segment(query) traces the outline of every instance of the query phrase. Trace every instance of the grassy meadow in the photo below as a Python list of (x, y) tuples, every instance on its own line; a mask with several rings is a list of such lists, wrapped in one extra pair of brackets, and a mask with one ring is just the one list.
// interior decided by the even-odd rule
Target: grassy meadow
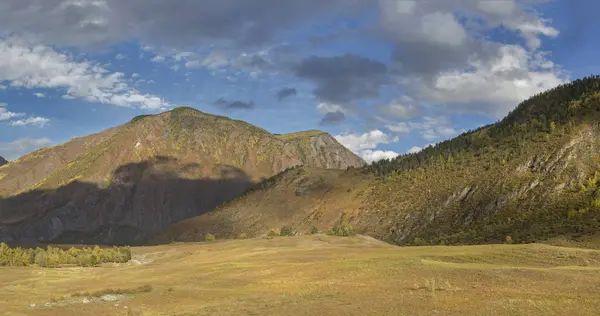
[(220, 241), (209, 243), (186, 243), (132, 248), (133, 259), (126, 263), (106, 263), (96, 267), (39, 268), (35, 267), (0, 267), (0, 314), (5, 315), (597, 315), (600, 305), (600, 250), (554, 246), (542, 244), (457, 246), (397, 247), (364, 236), (348, 237), (314, 235), (310, 236)]

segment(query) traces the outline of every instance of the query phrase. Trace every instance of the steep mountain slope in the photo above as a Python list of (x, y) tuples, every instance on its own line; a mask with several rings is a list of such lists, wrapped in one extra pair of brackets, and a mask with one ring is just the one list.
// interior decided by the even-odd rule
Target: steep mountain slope
[(324, 171), (307, 168), (290, 169), (267, 182), (263, 187), (202, 216), (175, 224), (153, 241), (190, 240), (202, 239), (205, 233), (210, 232), (222, 237), (232, 237), (242, 233), (254, 235), (264, 234), (268, 229), (289, 225), (301, 232), (308, 232), (313, 225), (323, 229), (339, 224), (352, 225), (357, 231), (400, 244), (476, 243), (499, 242), (530, 242), (561, 235), (573, 237), (600, 232), (600, 153), (600, 77), (590, 77), (556, 88), (525, 101), (502, 121), (464, 134), (416, 154), (406, 155), (390, 161), (381, 161), (363, 169), (343, 171)]
[(8, 163), (8, 161), (4, 158), (1, 156), (0, 157), (0, 167)]
[(238, 198), (221, 206), (213, 211), (175, 224), (150, 240), (151, 243), (167, 243), (173, 241), (196, 241), (203, 240), (206, 233), (216, 234), (218, 238), (234, 238), (242, 234), (252, 237), (264, 235), (272, 228), (278, 228), (285, 225), (291, 226), (300, 233), (309, 232), (313, 226), (325, 230), (340, 221), (348, 221), (347, 217), (359, 213), (364, 206), (364, 199), (375, 177), (371, 175), (364, 175), (353, 171), (329, 170), (301, 167), (296, 167), (287, 170), (261, 183), (261, 185)]
[(44, 148), (6, 164), (0, 170), (0, 197), (20, 192), (34, 185), (55, 171), (66, 166), (70, 162), (88, 150), (108, 139), (116, 134), (120, 128), (118, 127), (105, 130), (102, 132), (84, 137), (76, 138), (66, 143), (52, 147)]
[(328, 134), (310, 132), (290, 135), (275, 135), (245, 122), (206, 114), (190, 108), (179, 108), (158, 115), (136, 117), (128, 124), (88, 137), (84, 137), (53, 148), (43, 149), (0, 168), (0, 172), (5, 175), (0, 181), (0, 238), (6, 240), (31, 241), (37, 240), (61, 242), (133, 242), (174, 222), (206, 212), (223, 202), (232, 199), (256, 183), (292, 166), (303, 165), (325, 168), (341, 168), (364, 165), (363, 161), (338, 143)]
[(357, 167), (365, 164), (361, 159), (357, 159), (357, 156), (342, 146), (330, 135), (324, 132), (316, 130), (307, 131), (280, 135), (276, 137), (285, 142), (285, 147), (298, 153), (300, 158), (304, 161), (313, 161), (312, 166), (317, 166), (323, 168), (328, 168), (339, 169), (346, 166), (341, 165), (340, 161), (350, 162), (345, 165)]

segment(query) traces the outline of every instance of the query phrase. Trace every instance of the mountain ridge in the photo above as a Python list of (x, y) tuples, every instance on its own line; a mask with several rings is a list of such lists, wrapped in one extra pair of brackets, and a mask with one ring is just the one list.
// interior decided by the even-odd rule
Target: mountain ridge
[(575, 238), (600, 232), (600, 155), (595, 154), (600, 148), (600, 76), (592, 76), (569, 83), (535, 96), (523, 102), (503, 120), (468, 132), (414, 154), (403, 155), (395, 159), (376, 162), (362, 169), (332, 172), (327, 175), (310, 168), (301, 168), (278, 175), (261, 190), (252, 192), (204, 215), (175, 224), (154, 239), (160, 242), (201, 240), (207, 232), (226, 238), (239, 234), (262, 235), (272, 228), (289, 226), (302, 233), (309, 233), (314, 225), (321, 231), (337, 225), (352, 225), (358, 232), (399, 244), (461, 244), (515, 242), (532, 242), (563, 235)]
[[(290, 167), (304, 165), (326, 168), (345, 168), (349, 166), (362, 166), (364, 161), (344, 147), (328, 134), (311, 135), (285, 142), (267, 131), (246, 122), (209, 114), (190, 108), (177, 108), (157, 115), (137, 117), (125, 124), (85, 137), (77, 138), (64, 144), (39, 150), (14, 161), (0, 169), (5, 176), (0, 181), (0, 238), (15, 240), (33, 240), (39, 237), (46, 241), (62, 239), (69, 241), (69, 233), (77, 241), (132, 242), (171, 223), (209, 210), (226, 200), (230, 200), (262, 180)], [(149, 198), (156, 195), (163, 196), (159, 199)]]

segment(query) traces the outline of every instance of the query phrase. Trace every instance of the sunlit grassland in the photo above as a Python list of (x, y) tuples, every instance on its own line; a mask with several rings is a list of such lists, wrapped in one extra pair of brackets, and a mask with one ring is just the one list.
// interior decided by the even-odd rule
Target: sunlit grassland
[[(525, 245), (509, 245), (398, 247), (360, 236), (350, 238), (316, 235), (301, 237), (286, 237), (167, 245), (133, 248), (133, 260), (125, 264), (105, 264), (96, 268), (73, 267), (52, 269), (0, 267), (0, 314), (17, 315), (596, 315), (600, 307), (600, 251), (535, 244)], [(123, 301), (79, 303), (84, 293), (106, 293), (119, 292), (133, 292)], [(44, 302), (68, 302), (44, 308)], [(135, 288), (146, 287), (152, 290), (135, 292)]]

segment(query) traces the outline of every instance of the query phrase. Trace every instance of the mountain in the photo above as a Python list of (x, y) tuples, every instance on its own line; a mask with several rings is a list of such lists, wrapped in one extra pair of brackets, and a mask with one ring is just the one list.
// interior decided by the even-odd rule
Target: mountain
[(364, 168), (341, 171), (302, 167), (288, 170), (267, 181), (258, 189), (201, 216), (175, 224), (154, 238), (153, 242), (201, 240), (208, 231), (219, 237), (234, 237), (242, 233), (252, 236), (265, 234), (269, 229), (288, 225), (298, 232), (307, 233), (314, 226), (322, 230), (338, 225), (350, 225), (358, 232), (398, 244), (465, 244), (511, 242), (534, 242), (558, 236), (573, 238), (599, 233), (600, 226), (600, 75), (571, 82), (535, 96), (525, 101), (500, 122), (479, 128), (416, 153), (374, 163)]
[(0, 167), (8, 163), (8, 161), (4, 158), (1, 156), (0, 157)]
[(58, 146), (45, 148), (0, 167), (0, 240), (30, 242), (42, 241), (73, 242), (132, 243), (173, 223), (208, 211), (225, 201), (232, 199), (257, 183), (290, 167), (303, 165), (321, 168), (342, 168), (363, 166), (364, 162), (325, 132), (311, 131), (281, 135), (275, 135), (245, 122), (208, 114), (189, 108), (178, 108), (171, 111), (151, 116), (138, 116), (128, 123), (90, 136), (78, 138)]

